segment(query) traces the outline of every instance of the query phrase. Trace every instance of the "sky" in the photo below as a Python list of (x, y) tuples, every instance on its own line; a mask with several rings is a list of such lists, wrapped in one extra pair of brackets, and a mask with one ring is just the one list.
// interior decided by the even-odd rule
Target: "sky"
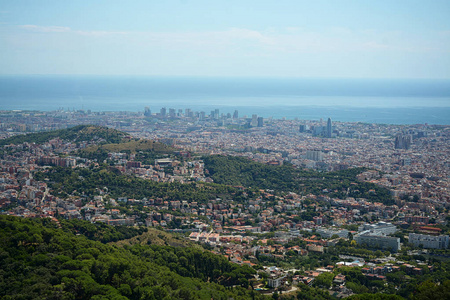
[(95, 0), (0, 0), (0, 75), (48, 74), (99, 75), (192, 76), (261, 77), (348, 78), (450, 78), (450, 1), (428, 0), (327, 1), (317, 0), (238, 1), (154, 0), (107, 1)]

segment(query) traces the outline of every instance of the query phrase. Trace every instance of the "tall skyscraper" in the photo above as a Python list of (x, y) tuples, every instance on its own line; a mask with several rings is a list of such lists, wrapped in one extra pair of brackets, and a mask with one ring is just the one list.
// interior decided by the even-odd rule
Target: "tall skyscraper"
[(258, 117), (257, 120), (257, 127), (263, 127), (263, 122), (264, 124), (263, 120), (263, 117)]
[(164, 117), (166, 116), (166, 109), (164, 106), (162, 109), (161, 107), (160, 114), (163, 118)]
[(233, 114), (233, 119), (238, 119), (239, 115), (238, 117), (238, 110), (235, 110)]
[(151, 111), (149, 107), (147, 106), (146, 105), (144, 112), (144, 116), (151, 116)]
[(332, 136), (332, 123), (331, 118), (328, 118), (327, 125), (327, 129), (326, 134), (328, 138), (331, 138)]

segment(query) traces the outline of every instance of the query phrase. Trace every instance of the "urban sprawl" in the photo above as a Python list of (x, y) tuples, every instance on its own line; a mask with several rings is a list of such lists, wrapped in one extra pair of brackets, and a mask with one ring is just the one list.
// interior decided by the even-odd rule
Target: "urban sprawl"
[[(298, 168), (326, 172), (365, 167), (364, 171), (357, 176), (358, 180), (389, 189), (395, 204), (389, 205), (362, 198), (349, 197), (342, 199), (330, 197), (330, 191), (325, 189), (319, 194), (304, 194), (287, 191), (279, 195), (270, 190), (261, 190), (258, 196), (239, 203), (231, 199), (214, 198), (204, 203), (158, 198), (153, 199), (111, 198), (105, 188), (91, 198), (76, 194), (63, 197), (53, 194), (45, 180), (39, 181), (34, 176), (35, 172), (54, 166), (82, 168), (103, 162), (73, 155), (75, 151), (92, 146), (88, 143), (72, 143), (56, 138), (40, 145), (31, 143), (4, 146), (5, 153), (0, 162), (0, 209), (2, 214), (26, 217), (75, 218), (115, 225), (149, 226), (182, 233), (191, 240), (209, 244), (211, 251), (227, 256), (231, 262), (253, 266), (261, 263), (265, 268), (258, 276), (267, 276), (267, 288), (293, 289), (300, 282), (310, 285), (320, 276), (340, 266), (360, 268), (365, 276), (374, 280), (389, 281), (387, 275), (401, 270), (411, 277), (434, 271), (430, 260), (417, 260), (413, 263), (400, 260), (397, 255), (430, 255), (449, 248), (449, 235), (442, 227), (447, 225), (450, 196), (450, 126), (421, 124), (411, 125), (400, 125), (336, 122), (325, 116), (323, 120), (293, 120), (266, 118), (257, 115), (241, 116), (237, 110), (224, 113), (217, 109), (208, 113), (182, 109), (163, 108), (155, 114), (147, 107), (141, 112), (94, 112), (82, 110), (32, 111), (0, 111), (0, 138), (4, 139), (15, 135), (69, 128), (82, 124), (98, 125), (126, 132), (131, 138), (153, 140), (175, 148), (184, 159), (168, 156), (155, 159), (151, 165), (137, 161), (134, 154), (112, 151), (108, 153), (108, 162), (125, 174), (160, 183), (214, 182), (202, 159), (203, 155), (227, 155), (244, 157), (264, 164), (278, 166), (290, 164)], [(350, 246), (371, 249), (375, 255), (365, 255), (363, 250), (339, 254), (340, 261), (324, 266), (311, 264), (301, 268), (288, 268), (276, 263), (292, 256), (302, 257), (314, 253), (324, 254), (345, 241)], [(346, 275), (339, 274), (333, 277), (332, 292), (341, 297), (350, 295), (354, 292), (345, 285)], [(145, 207), (145, 220), (141, 211), (120, 209), (123, 205)], [(311, 218), (299, 218), (306, 212), (314, 212)], [(238, 186), (246, 198), (248, 187)], [(299, 245), (292, 245), (291, 240), (300, 240)]]

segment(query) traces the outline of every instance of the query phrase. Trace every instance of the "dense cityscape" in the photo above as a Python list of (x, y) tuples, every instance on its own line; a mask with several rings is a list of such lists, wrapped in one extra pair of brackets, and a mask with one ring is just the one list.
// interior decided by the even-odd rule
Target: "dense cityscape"
[[(209, 113), (165, 108), (153, 114), (147, 106), (142, 112), (101, 112), (60, 110), (48, 112), (38, 111), (1, 111), (0, 137), (5, 140), (31, 133), (42, 133), (73, 128), (78, 125), (89, 124), (125, 132), (123, 147), (109, 146), (108, 134), (84, 141), (69, 141), (57, 136), (42, 142), (3, 143), (0, 164), (0, 206), (3, 214), (22, 217), (79, 220), (118, 226), (151, 227), (183, 235), (185, 239), (199, 243), (214, 253), (224, 256), (232, 263), (249, 266), (258, 271), (253, 279), (255, 288), (263, 294), (294, 293), (299, 283), (328, 291), (330, 296), (341, 298), (366, 292), (383, 292), (408, 297), (416, 276), (427, 276), (437, 269), (435, 258), (448, 255), (449, 238), (448, 211), (450, 197), (449, 180), (449, 149), (450, 126), (420, 124), (414, 125), (397, 125), (335, 122), (326, 116), (321, 120), (280, 120), (253, 115), (241, 117), (237, 111), (222, 113), (217, 109)], [(309, 180), (317, 180), (326, 174), (341, 174), (359, 168), (353, 180), (341, 179), (349, 185), (329, 184), (314, 192), (303, 184), (294, 190), (278, 190), (262, 186), (229, 185), (232, 191), (214, 193), (201, 199), (184, 195), (134, 193), (129, 195), (114, 192), (110, 186), (99, 186), (89, 193), (82, 182), (92, 182), (92, 170), (98, 169), (107, 172), (112, 168), (124, 176), (129, 176), (154, 184), (174, 184), (204, 186), (224, 183), (218, 175), (221, 165), (249, 161), (268, 168), (290, 168), (314, 173)], [(55, 184), (60, 168), (74, 170), (64, 175), (82, 183), (77, 186), (71, 180)], [(161, 149), (147, 153), (144, 147), (148, 140), (160, 143)], [(357, 270), (365, 279), (357, 283), (352, 276), (351, 267)], [(223, 157), (241, 157), (249, 160), (223, 160)], [(399, 275), (406, 279), (403, 288), (397, 280)]]

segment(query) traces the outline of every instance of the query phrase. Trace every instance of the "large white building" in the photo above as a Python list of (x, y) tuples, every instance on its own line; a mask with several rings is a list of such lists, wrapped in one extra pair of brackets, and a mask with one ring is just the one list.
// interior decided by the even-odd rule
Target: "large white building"
[(400, 238), (386, 236), (386, 235), (395, 233), (398, 230), (396, 226), (390, 223), (381, 221), (376, 224), (365, 224), (358, 227), (359, 233), (353, 237), (358, 244), (365, 244), (369, 247), (395, 251), (396, 253), (400, 248)]
[(393, 224), (381, 221), (376, 224), (365, 224), (358, 227), (358, 231), (363, 232), (361, 231), (366, 231), (368, 230), (375, 234), (382, 235), (387, 235), (392, 234), (398, 231), (397, 227)]
[(419, 247), (421, 244), (424, 248), (441, 249), (445, 249), (449, 247), (449, 242), (450, 240), (448, 235), (444, 235), (436, 236), (420, 234), (410, 233), (409, 236), (409, 243), (413, 244), (415, 247)]
[(365, 244), (371, 248), (378, 248), (386, 250), (390, 250), (396, 252), (401, 249), (400, 242), (400, 238), (381, 235), (377, 234), (379, 233), (372, 232), (368, 230), (358, 234), (354, 236), (354, 240), (359, 244)]
[(328, 229), (321, 227), (316, 229), (316, 233), (320, 234), (322, 238), (330, 238), (334, 235), (336, 235), (340, 237), (341, 238), (347, 238), (348, 236), (349, 231), (346, 229), (342, 229), (338, 230)]

